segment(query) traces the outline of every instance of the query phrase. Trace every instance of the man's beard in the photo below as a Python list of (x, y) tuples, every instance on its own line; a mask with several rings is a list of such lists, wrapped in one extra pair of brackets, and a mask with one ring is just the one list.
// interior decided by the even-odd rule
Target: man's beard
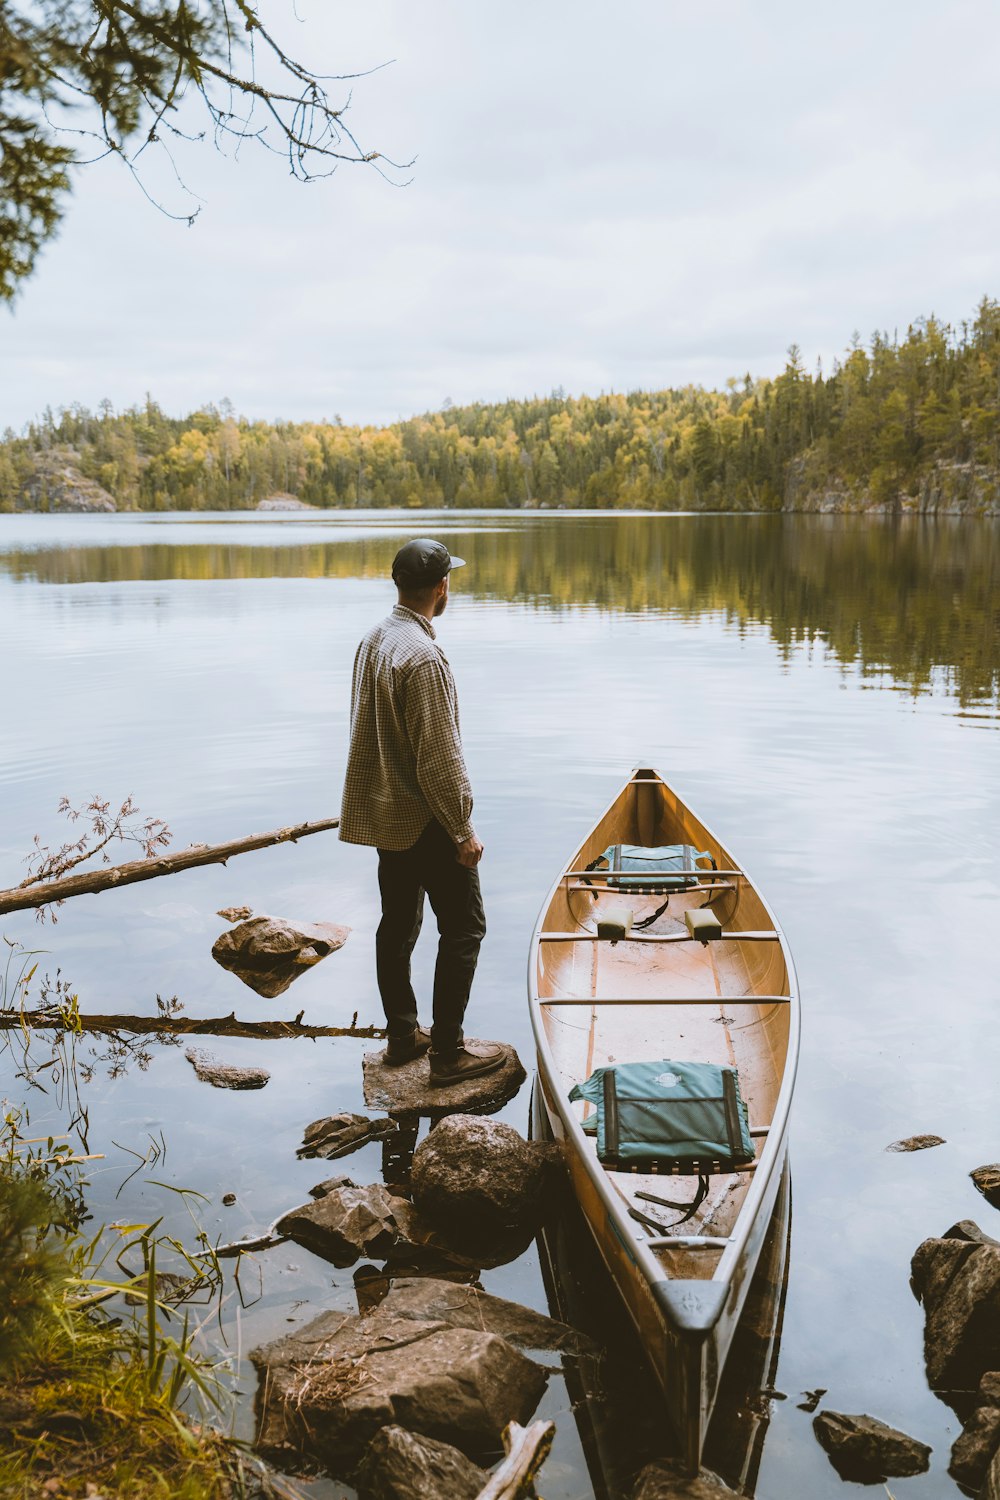
[(438, 617), (444, 613), (448, 603), (448, 594), (443, 594), (436, 602), (434, 608), (434, 617)]

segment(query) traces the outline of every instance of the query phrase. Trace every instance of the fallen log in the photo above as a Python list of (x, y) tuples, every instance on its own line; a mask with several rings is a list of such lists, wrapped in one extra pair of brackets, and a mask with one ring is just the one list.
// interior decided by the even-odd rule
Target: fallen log
[(58, 1010), (24, 1010), (9, 1008), (0, 1011), (0, 1030), (30, 1028), (108, 1034), (128, 1032), (135, 1034), (206, 1035), (230, 1037), (271, 1038), (314, 1038), (347, 1036), (362, 1039), (383, 1039), (386, 1033), (384, 1027), (351, 1025), (346, 1027), (313, 1025), (301, 1022), (301, 1013), (291, 1021), (243, 1021), (231, 1013), (227, 1016), (210, 1018), (118, 1015), (65, 1014)]
[(553, 1421), (537, 1420), (525, 1428), (512, 1421), (503, 1433), (503, 1442), (507, 1456), (475, 1500), (522, 1500), (533, 1492), (532, 1483), (549, 1452), (555, 1435), (555, 1425)]
[(341, 820), (335, 819), (307, 822), (215, 845), (196, 844), (173, 854), (128, 862), (65, 878), (0, 891), (0, 915), (20, 910), (36, 908), (84, 894), (95, 894), (102, 891), (179, 872), (207, 864), (224, 863), (233, 856), (272, 846), (282, 842), (297, 842), (300, 838), (337, 828)]

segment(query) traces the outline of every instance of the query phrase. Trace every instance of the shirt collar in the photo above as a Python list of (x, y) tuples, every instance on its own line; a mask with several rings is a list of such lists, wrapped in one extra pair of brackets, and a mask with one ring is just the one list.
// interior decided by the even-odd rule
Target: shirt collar
[(392, 610), (392, 615), (398, 618), (416, 621), (426, 632), (432, 640), (436, 640), (436, 634), (430, 621), (424, 616), (398, 603)]

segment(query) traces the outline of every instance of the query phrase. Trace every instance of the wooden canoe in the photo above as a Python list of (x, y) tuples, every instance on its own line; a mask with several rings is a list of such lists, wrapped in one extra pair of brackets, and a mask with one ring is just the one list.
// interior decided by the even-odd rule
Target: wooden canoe
[[(798, 1051), (798, 998), (792, 956), (769, 908), (748, 874), (653, 769), (638, 768), (554, 883), (535, 927), (529, 958), (529, 997), (538, 1058), (538, 1102), (553, 1137), (565, 1143), (575, 1193), (599, 1251), (644, 1345), (688, 1468), (698, 1467), (721, 1376), (778, 1196), (786, 1158), (788, 1117)], [(681, 1203), (694, 1200), (697, 1178), (609, 1171), (598, 1162), (594, 1140), (581, 1129), (586, 1105), (568, 1100), (571, 1087), (608, 1063), (659, 1059), (734, 1064), (749, 1114), (756, 1159), (743, 1168), (709, 1177), (709, 1194), (692, 1218), (678, 1226), (678, 1213), (636, 1197), (644, 1191)], [(699, 868), (696, 888), (670, 895), (668, 910), (646, 929), (613, 943), (597, 937), (597, 914), (627, 903), (638, 923), (657, 910), (664, 897), (611, 890), (603, 873), (587, 867), (616, 843), (653, 847), (685, 843), (712, 854), (717, 869)], [(723, 937), (705, 943), (691, 937), (683, 913), (707, 907), (720, 919)], [(656, 1230), (639, 1223), (630, 1209), (658, 1221)]]

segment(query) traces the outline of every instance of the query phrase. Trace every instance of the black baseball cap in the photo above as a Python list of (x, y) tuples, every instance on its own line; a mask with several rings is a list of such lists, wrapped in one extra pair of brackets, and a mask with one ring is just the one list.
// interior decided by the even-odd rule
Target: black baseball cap
[(464, 560), (451, 555), (445, 545), (438, 541), (419, 537), (404, 544), (395, 555), (392, 566), (392, 578), (397, 585), (419, 588), (428, 587), (439, 582), (454, 568), (465, 565)]

